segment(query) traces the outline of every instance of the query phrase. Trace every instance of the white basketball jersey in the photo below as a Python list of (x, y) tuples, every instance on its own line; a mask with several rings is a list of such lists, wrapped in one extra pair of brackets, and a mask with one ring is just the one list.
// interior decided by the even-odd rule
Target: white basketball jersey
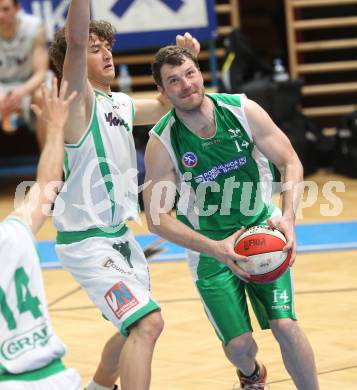
[(27, 226), (21, 219), (11, 217), (0, 223), (0, 260), (1, 264), (0, 283), (0, 374), (8, 373), (16, 374), (44, 367), (54, 360), (62, 357), (65, 353), (65, 347), (53, 331), (49, 318), (45, 297), (39, 258), (33, 241), (32, 234)]
[(5, 39), (0, 36), (0, 82), (5, 84), (8, 83), (14, 83), (27, 80), (32, 74), (33, 44), (39, 28), (41, 21), (38, 17), (24, 13), (22, 10), (17, 13), (18, 27), (15, 37), (10, 40)]
[(117, 226), (127, 219), (136, 219), (138, 212), (138, 197), (136, 152), (132, 134), (134, 114), (134, 106), (131, 98), (123, 93), (113, 93), (111, 97), (101, 92), (95, 91), (92, 117), (88, 128), (78, 143), (74, 145), (65, 144), (65, 183), (56, 200), (53, 216), (54, 222), (58, 231), (83, 231), (93, 228), (97, 228)]

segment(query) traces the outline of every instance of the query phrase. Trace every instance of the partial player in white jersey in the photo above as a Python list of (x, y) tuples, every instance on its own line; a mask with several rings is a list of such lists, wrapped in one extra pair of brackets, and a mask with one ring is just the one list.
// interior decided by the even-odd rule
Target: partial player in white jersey
[[(65, 131), (65, 184), (55, 203), (54, 220), (58, 233), (56, 250), (62, 264), (76, 279), (105, 317), (111, 321), (118, 331), (107, 343), (103, 351), (100, 364), (86, 390), (113, 390), (120, 371), (120, 382), (122, 390), (148, 390), (150, 385), (152, 357), (156, 341), (162, 331), (163, 323), (159, 306), (151, 295), (147, 262), (142, 250), (125, 224), (126, 219), (136, 218), (138, 207), (136, 156), (132, 133), (133, 125), (153, 124), (167, 112), (169, 107), (160, 94), (157, 99), (134, 100), (122, 93), (112, 93), (110, 85), (115, 76), (112, 49), (114, 42), (114, 30), (110, 23), (103, 21), (90, 21), (89, 0), (71, 0), (65, 28), (56, 33), (50, 52), (50, 57), (58, 76), (69, 82), (69, 91), (79, 91), (73, 103)], [(188, 34), (178, 38), (180, 44), (191, 48), (198, 54), (200, 44)]]
[(0, 390), (78, 390), (81, 382), (79, 375), (74, 369), (66, 369), (61, 359), (66, 351), (64, 345), (54, 332), (50, 320), (45, 295), (39, 259), (33, 236), (40, 228), (49, 212), (61, 179), (63, 158), (63, 126), (68, 115), (68, 107), (75, 94), (65, 101), (66, 83), (64, 84), (59, 97), (57, 97), (57, 86), (54, 81), (51, 95), (44, 89), (44, 106), (42, 110), (35, 106), (35, 113), (47, 122), (48, 133), (45, 145), (39, 161), (37, 179), (19, 208), (0, 223), (0, 260), (1, 264), (0, 293)]
[[(4, 131), (10, 132), (16, 130), (22, 119), (32, 128), (31, 118), (30, 103), (41, 105), (40, 85), (46, 78), (48, 67), (48, 55), (46, 44), (45, 31), (40, 19), (21, 10), (18, 0), (0, 0), (0, 112), (1, 126)], [(45, 125), (40, 121), (36, 121), (36, 132), (39, 145), (42, 149), (45, 139)]]

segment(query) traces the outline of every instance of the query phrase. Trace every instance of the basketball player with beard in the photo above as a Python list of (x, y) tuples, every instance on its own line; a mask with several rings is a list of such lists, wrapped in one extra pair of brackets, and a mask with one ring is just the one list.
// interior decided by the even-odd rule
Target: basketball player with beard
[[(266, 389), (267, 370), (264, 365), (256, 361), (257, 345), (252, 336), (252, 329), (247, 306), (247, 293), (262, 329), (270, 328), (279, 344), (285, 366), (299, 390), (319, 390), (313, 352), (307, 339), (296, 321), (292, 277), (290, 269), (275, 281), (267, 284), (258, 284), (249, 281), (249, 275), (237, 264), (238, 260), (247, 260), (234, 252), (234, 243), (246, 227), (267, 224), (282, 231), (288, 241), (284, 251), (292, 250), (291, 266), (294, 260), (296, 252), (294, 229), (296, 208), (300, 194), (298, 190), (303, 177), (302, 166), (288, 139), (259, 105), (242, 95), (206, 94), (201, 73), (196, 59), (189, 50), (175, 46), (168, 46), (158, 51), (152, 66), (154, 78), (160, 92), (170, 100), (174, 108), (159, 121), (152, 130), (145, 157), (147, 186), (144, 192), (145, 209), (150, 230), (166, 239), (188, 248), (188, 259), (193, 278), (209, 319), (222, 343), (225, 354), (237, 369), (241, 390)], [(271, 162), (275, 164), (282, 175), (284, 186), (282, 214), (271, 202), (273, 175)], [(171, 215), (177, 196), (176, 219)]]

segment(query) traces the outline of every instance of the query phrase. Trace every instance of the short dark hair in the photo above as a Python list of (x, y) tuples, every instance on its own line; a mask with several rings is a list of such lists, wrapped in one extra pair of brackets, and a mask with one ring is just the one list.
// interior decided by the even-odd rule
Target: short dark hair
[[(67, 44), (65, 36), (65, 26), (55, 33), (54, 39), (49, 51), (51, 64), (55, 73), (58, 78), (62, 78), (63, 68), (64, 61), (67, 48)], [(113, 26), (108, 22), (104, 21), (95, 21), (91, 20), (89, 28), (89, 37), (94, 34), (102, 41), (107, 41), (113, 47), (115, 40), (115, 30)]]
[(199, 64), (197, 58), (192, 51), (187, 48), (181, 47), (175, 45), (172, 45), (161, 48), (155, 55), (154, 60), (151, 67), (152, 69), (152, 74), (156, 84), (162, 87), (161, 69), (163, 65), (168, 64), (174, 66), (178, 66), (183, 64), (186, 59), (190, 59), (195, 65), (199, 70)]

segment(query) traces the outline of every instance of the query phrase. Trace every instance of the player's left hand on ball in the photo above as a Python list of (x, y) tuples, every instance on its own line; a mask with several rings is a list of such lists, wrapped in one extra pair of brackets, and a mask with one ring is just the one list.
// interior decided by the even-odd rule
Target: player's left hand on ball
[(287, 242), (283, 250), (285, 252), (291, 251), (291, 258), (288, 266), (292, 266), (295, 260), (297, 248), (296, 247), (296, 239), (294, 227), (294, 222), (287, 219), (283, 217), (278, 217), (276, 218), (271, 218), (267, 220), (267, 222), (270, 228), (279, 230), (283, 233), (287, 241)]
[(176, 38), (176, 45), (178, 46), (187, 48), (191, 50), (196, 57), (198, 57), (200, 50), (200, 44), (196, 38), (192, 37), (192, 35), (188, 32), (186, 32), (183, 36), (181, 35), (177, 35)]

